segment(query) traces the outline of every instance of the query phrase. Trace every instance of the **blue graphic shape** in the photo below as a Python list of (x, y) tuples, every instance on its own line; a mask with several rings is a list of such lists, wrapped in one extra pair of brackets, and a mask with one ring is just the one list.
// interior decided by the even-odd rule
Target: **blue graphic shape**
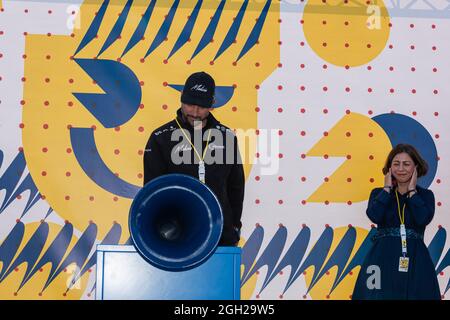
[(0, 284), (4, 280), (6, 272), (20, 245), (24, 236), (25, 228), (24, 224), (20, 220), (13, 228), (0, 246), (0, 260), (2, 263), (2, 268), (0, 271)]
[[(26, 165), (25, 161), (24, 152), (19, 152), (12, 162), (0, 178), (0, 190), (6, 190), (5, 196), (3, 201), (0, 206), (0, 213), (4, 211), (4, 209), (15, 199), (15, 195), (13, 198), (13, 192), (16, 188), (19, 183), (20, 179), (22, 176)], [(21, 187), (18, 188), (21, 189)]]
[(318, 275), (312, 280), (311, 285), (314, 286), (320, 279), (323, 275), (333, 267), (338, 266), (337, 275), (333, 284), (333, 289), (336, 284), (349, 258), (354, 246), (356, 238), (356, 229), (353, 227), (349, 227), (347, 231), (334, 251), (329, 259)]
[(35, 273), (39, 271), (42, 267), (49, 263), (51, 264), (51, 269), (45, 287), (47, 287), (50, 283), (50, 277), (55, 271), (59, 265), (71, 241), (73, 234), (73, 225), (69, 223), (66, 223), (55, 238), (46, 251), (42, 257), (33, 269), (24, 279), (21, 285), (21, 287), (32, 278)]
[(244, 46), (237, 59), (238, 62), (249, 50), (255, 46), (258, 40), (263, 28), (265, 20), (271, 4), (271, 0), (268, 0), (265, 5), (258, 19), (247, 40)]
[(372, 237), (376, 234), (377, 228), (373, 227), (368, 234), (358, 249), (353, 258), (345, 269), (340, 275), (335, 278), (339, 279), (333, 285), (330, 291), (330, 295), (339, 284), (355, 267), (360, 266), (364, 263), (365, 258), (367, 254), (373, 245)]
[(225, 38), (214, 59), (215, 60), (226, 50), (230, 47), (236, 38), (236, 37), (238, 33), (248, 4), (248, 0), (245, 0), (243, 4), (240, 9), (238, 14), (232, 25)]
[(99, 56), (113, 44), (117, 40), (121, 33), (125, 24), (128, 14), (132, 4), (133, 0), (128, 0), (126, 4), (109, 35), (102, 47), (98, 55)]
[(428, 250), (430, 254), (430, 256), (435, 267), (436, 268), (438, 262), (442, 254), (445, 245), (446, 239), (446, 230), (443, 228), (439, 228), (437, 232), (430, 243), (428, 247)]
[[(232, 97), (234, 93), (234, 87), (232, 86), (216, 86), (215, 91), (215, 101), (212, 107), (214, 108), (218, 108), (223, 106), (229, 102), (229, 101)], [(183, 91), (184, 85), (169, 84), (169, 87), (173, 88), (181, 93)]]
[[(275, 234), (258, 260), (254, 265), (254, 266), (247, 276), (247, 279), (252, 277), (251, 276), (255, 273), (263, 266), (267, 266), (267, 273), (266, 278), (264, 282), (266, 284), (269, 277), (275, 268), (276, 264), (279, 259), (284, 247), (286, 241), (287, 235), (287, 230), (285, 226), (280, 226)], [(265, 288), (261, 288), (260, 292), (261, 291)]]
[[(438, 274), (448, 267), (450, 264), (450, 249), (449, 249), (446, 254), (437, 268), (436, 273)], [(445, 289), (444, 293), (445, 295), (450, 288), (450, 278)]]
[(174, 46), (169, 55), (167, 59), (171, 59), (169, 58), (180, 49), (183, 45), (187, 43), (192, 33), (192, 31), (199, 13), (203, 0), (199, 0), (196, 6), (193, 10), (188, 20)]
[(30, 191), (30, 193), (25, 207), (20, 217), (20, 218), (24, 217), (26, 213), (30, 210), (33, 205), (41, 199), (41, 196), (30, 174), (28, 174), (20, 185), (15, 191), (14, 193), (11, 197), (6, 204), (6, 206), (8, 206), (12, 200), (16, 199), (16, 197), (22, 194), (26, 191)]
[(179, 4), (180, 0), (175, 0), (175, 1), (170, 10), (165, 20), (159, 30), (145, 56), (146, 57), (154, 51), (165, 39), (166, 38), (172, 24), (177, 8)]
[(424, 176), (418, 179), (418, 184), (427, 189), (431, 184), (436, 174), (438, 162), (437, 159), (437, 150), (434, 141), (430, 134), (424, 126), (415, 120), (407, 116), (399, 114), (383, 114), (371, 118), (382, 127), (391, 141), (392, 146), (402, 143), (410, 144), (414, 146), (428, 164), (429, 168), (428, 173)]
[(143, 37), (147, 28), (154, 8), (156, 3), (156, 0), (152, 0), (142, 18), (131, 38), (121, 56), (122, 57), (130, 50), (136, 45), (140, 42)]
[(139, 81), (131, 69), (124, 65), (118, 62), (110, 60), (80, 59), (75, 59), (82, 69), (101, 87), (105, 94), (80, 93), (72, 93), (100, 123), (106, 128), (113, 128), (122, 125), (132, 118), (139, 108), (142, 95), (141, 87)]
[(74, 55), (75, 55), (91, 42), (96, 36), (100, 27), (109, 4), (109, 0), (105, 0), (102, 5), (94, 19), (85, 35), (82, 40), (80, 44), (76, 50)]
[(13, 271), (22, 264), (25, 263), (27, 267), (24, 278), (21, 283), (17, 292), (20, 290), (25, 283), (25, 279), (29, 276), (41, 253), (47, 239), (49, 232), (49, 227), (46, 222), (42, 222), (34, 233), (18, 256), (10, 267), (8, 271), (5, 275), (6, 277)]
[(301, 274), (308, 268), (313, 265), (314, 269), (314, 273), (310, 284), (307, 290), (307, 294), (311, 290), (314, 285), (313, 281), (316, 279), (319, 272), (330, 250), (333, 238), (334, 230), (330, 227), (326, 227), (320, 238), (318, 240), (301, 266), (294, 277), (297, 278)]
[(264, 236), (264, 229), (258, 225), (252, 233), (246, 242), (242, 249), (241, 264), (244, 268), (241, 280), (241, 286), (249, 279), (248, 275), (261, 247)]
[(97, 227), (95, 223), (90, 223), (66, 258), (61, 264), (55, 272), (51, 274), (44, 287), (42, 291), (44, 291), (53, 280), (67, 267), (74, 262), (79, 269), (85, 262), (95, 242), (97, 233)]
[(284, 269), (289, 266), (291, 271), (286, 285), (283, 294), (284, 294), (293, 282), (293, 277), (295, 272), (298, 268), (305, 254), (310, 240), (311, 232), (309, 228), (305, 226), (301, 230), (281, 261), (273, 272), (268, 279), (264, 282), (263, 287), (265, 288), (273, 279), (277, 275)]
[[(121, 236), (122, 230), (120, 224), (116, 223), (114, 223), (112, 227), (103, 240), (100, 244), (105, 245), (117, 245), (119, 242)], [(89, 260), (79, 273), (75, 275), (74, 279), (72, 280), (72, 284), (77, 282), (77, 280), (81, 278), (89, 269), (96, 265), (97, 260), (96, 262), (97, 256), (95, 251), (94, 251)], [(70, 290), (71, 285), (67, 290), (66, 292)]]
[(209, 44), (210, 44), (213, 38), (220, 19), (226, 0), (222, 0), (219, 5), (216, 11), (205, 32), (200, 41), (191, 58), (191, 60), (199, 53)]
[(74, 153), (80, 166), (87, 175), (98, 185), (109, 192), (119, 196), (132, 199), (137, 193), (141, 187), (129, 183), (116, 176), (107, 166), (102, 159), (99, 153), (95, 141), (93, 128), (71, 128), (70, 133), (71, 141)]

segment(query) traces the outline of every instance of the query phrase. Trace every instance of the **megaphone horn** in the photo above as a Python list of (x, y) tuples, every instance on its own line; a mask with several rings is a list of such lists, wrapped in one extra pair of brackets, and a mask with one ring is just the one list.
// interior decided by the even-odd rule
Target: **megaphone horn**
[(132, 241), (138, 253), (149, 263), (155, 267), (168, 271), (182, 271), (194, 268), (206, 261), (214, 252), (219, 242), (222, 233), (223, 223), (222, 209), (217, 198), (210, 188), (193, 177), (181, 174), (168, 174), (152, 180), (143, 187), (136, 195), (131, 205), (129, 217), (129, 227)]

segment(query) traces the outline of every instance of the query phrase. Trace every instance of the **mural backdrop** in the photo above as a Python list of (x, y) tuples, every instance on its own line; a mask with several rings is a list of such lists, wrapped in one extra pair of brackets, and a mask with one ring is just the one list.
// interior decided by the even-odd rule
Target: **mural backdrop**
[(241, 283), (242, 299), (350, 299), (360, 266), (370, 246), (374, 227), (364, 212), (371, 189), (383, 185), (382, 166), (391, 147), (401, 142), (415, 144), (431, 168), (418, 184), (435, 191), (436, 213), (425, 235), (444, 299), (448, 299), (450, 253), (446, 233), (450, 225), (448, 212), (450, 140), (449, 109), (450, 3), (442, 0), (369, 1), (307, 0), (174, 0), (4, 1), (0, 1), (0, 299), (95, 299), (96, 244), (129, 244), (128, 209), (143, 180), (143, 149), (152, 130), (174, 118), (185, 79), (191, 73), (202, 70), (212, 74), (218, 87), (214, 116), (236, 131), (245, 163), (246, 192), (243, 216)]

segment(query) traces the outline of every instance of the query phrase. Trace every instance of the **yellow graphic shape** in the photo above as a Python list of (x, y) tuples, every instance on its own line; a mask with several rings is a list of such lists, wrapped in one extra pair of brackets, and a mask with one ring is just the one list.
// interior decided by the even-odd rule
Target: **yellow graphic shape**
[(303, 29), (307, 42), (317, 55), (329, 63), (339, 66), (348, 66), (350, 67), (364, 65), (376, 58), (384, 49), (388, 40), (390, 32), (390, 18), (387, 8), (382, 0), (363, 1), (361, 0), (345, 2), (341, 0), (309, 0), (304, 8), (303, 21)]
[[(197, 1), (181, 1), (166, 40), (148, 56), (143, 59), (171, 7), (174, 2), (158, 1), (154, 10), (142, 41), (125, 55), (120, 61), (133, 71), (141, 82), (142, 92), (142, 105), (133, 118), (119, 128), (106, 129), (71, 93), (103, 93), (102, 89), (71, 59), (100, 7), (101, 1), (87, 1), (80, 7), (81, 17), (80, 29), (74, 30), (74, 34), (69, 36), (27, 35), (26, 48), (23, 118), (23, 145), (28, 168), (39, 190), (54, 210), (78, 229), (90, 220), (97, 224), (99, 240), (103, 238), (114, 220), (122, 226), (123, 233), (121, 242), (128, 238), (128, 212), (132, 200), (109, 193), (94, 183), (80, 167), (72, 149), (68, 127), (95, 127), (94, 135), (99, 153), (108, 168), (122, 179), (132, 184), (141, 186), (143, 182), (143, 151), (151, 132), (158, 127), (174, 118), (180, 103), (180, 93), (166, 84), (183, 84), (192, 72), (206, 71), (214, 77), (218, 86), (235, 86), (234, 95), (227, 105), (213, 111), (216, 118), (229, 127), (245, 129), (257, 128), (257, 88), (277, 67), (280, 59), (279, 46), (280, 29), (279, 24), (279, 2), (272, 2), (259, 41), (241, 60), (235, 63), (266, 2), (249, 2), (236, 42), (216, 60), (212, 62), (244, 1), (227, 1), (212, 42), (190, 62), (192, 56), (220, 2), (205, 2), (199, 13), (190, 40), (166, 62)], [(147, 8), (148, 3), (137, 2), (132, 5), (120, 37), (98, 59), (117, 60), (122, 54)], [(110, 3), (96, 38), (83, 49), (75, 58), (93, 58), (97, 56), (125, 5), (126, 1), (115, 1)], [(250, 164), (245, 163), (245, 172), (247, 176), (251, 168)]]
[[(258, 277), (257, 273), (254, 273), (246, 282), (241, 288), (240, 291), (241, 296), (241, 300), (250, 300), (255, 290), (258, 278)], [(242, 248), (245, 244), (246, 241), (242, 236), (238, 244), (238, 247)], [(243, 274), (245, 270), (243, 265), (241, 265), (240, 272), (240, 279), (242, 279)], [(256, 259), (253, 264), (250, 268), (249, 270), (253, 270), (252, 269), (256, 263)]]
[[(337, 275), (338, 267), (336, 265), (330, 269), (328, 274), (325, 273), (317, 282), (310, 291), (309, 294), (313, 300), (350, 300), (350, 296), (352, 295), (359, 272), (360, 266), (355, 267), (350, 273), (346, 275), (333, 291), (330, 295), (330, 293)], [(353, 258), (362, 243), (368, 234), (368, 230), (359, 227), (355, 227), (356, 231), (356, 237), (355, 244), (349, 258), (346, 266), (344, 266), (344, 270)], [(327, 262), (344, 236), (348, 229), (347, 227), (341, 227), (334, 229), (333, 241), (328, 256), (327, 256), (323, 265), (325, 266)], [(314, 272), (314, 267), (311, 267), (306, 270), (305, 280), (308, 288), (311, 283)]]
[(329, 131), (328, 135), (319, 140), (308, 152), (306, 156), (325, 157), (342, 157), (347, 159), (328, 179), (328, 181), (322, 183), (318, 189), (306, 200), (310, 202), (358, 202), (367, 200), (371, 190), (376, 187), (382, 186), (384, 181), (384, 177), (381, 171), (388, 153), (391, 148), (390, 140), (382, 128), (374, 121), (363, 115), (355, 113), (351, 113), (346, 115)]
[[(42, 291), (50, 274), (52, 267), (51, 263), (46, 264), (29, 279), (23, 287), (19, 289), (21, 283), (24, 278), (28, 265), (24, 262), (8, 275), (0, 284), (0, 296), (2, 300), (79, 300), (87, 288), (90, 272), (86, 272), (79, 280), (71, 284), (75, 274), (81, 270), (83, 266), (77, 266), (74, 264), (67, 266), (49, 285), (44, 291)], [(62, 226), (53, 223), (49, 223), (49, 231), (47, 239), (36, 263), (37, 264), (43, 256), (61, 230)], [(11, 263), (14, 262), (39, 226), (39, 223), (30, 223), (25, 225), (25, 230), (24, 237)], [(69, 254), (79, 239), (72, 235), (71, 241), (60, 263), (62, 263)], [(0, 260), (0, 268), (3, 268), (3, 262)], [(69, 286), (72, 289), (68, 290)]]

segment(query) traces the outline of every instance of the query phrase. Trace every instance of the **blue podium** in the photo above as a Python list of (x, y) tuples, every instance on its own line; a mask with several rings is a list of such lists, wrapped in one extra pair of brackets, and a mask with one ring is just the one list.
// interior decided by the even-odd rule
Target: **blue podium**
[(206, 262), (195, 268), (185, 271), (165, 271), (152, 266), (143, 259), (132, 245), (97, 245), (96, 300), (240, 300), (240, 279), (241, 247), (217, 247), (214, 253)]

